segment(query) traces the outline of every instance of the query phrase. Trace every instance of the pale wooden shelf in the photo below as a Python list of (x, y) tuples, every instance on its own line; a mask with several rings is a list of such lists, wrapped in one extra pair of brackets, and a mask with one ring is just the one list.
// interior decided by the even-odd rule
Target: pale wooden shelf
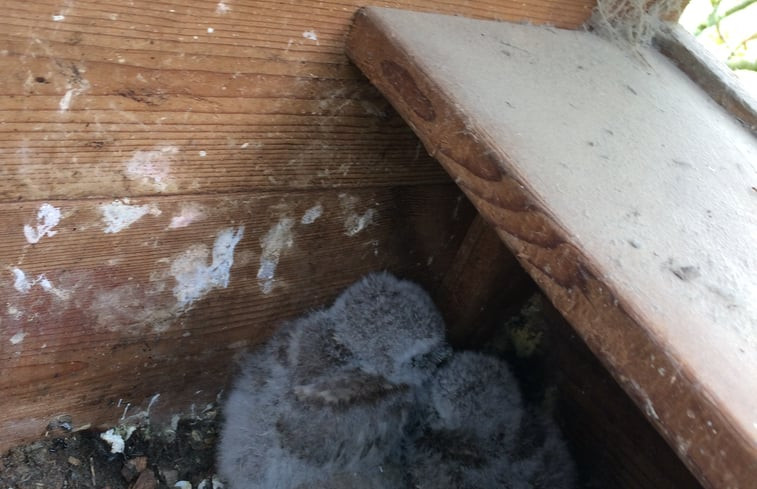
[(587, 33), (368, 7), (359, 13), (348, 40), (348, 55), (384, 94), (451, 175), (568, 320), (703, 484), (711, 488), (748, 488), (757, 480), (757, 147), (755, 137), (660, 54), (646, 48), (630, 54)]

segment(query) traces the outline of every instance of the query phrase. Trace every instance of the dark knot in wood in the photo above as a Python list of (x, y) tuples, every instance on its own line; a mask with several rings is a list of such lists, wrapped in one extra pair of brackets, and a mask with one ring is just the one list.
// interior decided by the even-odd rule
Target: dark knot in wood
[(382, 75), (385, 79), (397, 92), (402, 99), (419, 117), (428, 122), (435, 121), (436, 115), (432, 103), (423, 93), (419, 88), (411, 74), (404, 68), (393, 61), (385, 60), (381, 62)]

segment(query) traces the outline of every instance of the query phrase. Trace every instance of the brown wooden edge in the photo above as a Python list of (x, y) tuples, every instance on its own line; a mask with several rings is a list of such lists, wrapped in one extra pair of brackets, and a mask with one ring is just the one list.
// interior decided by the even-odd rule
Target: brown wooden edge
[[(347, 54), (387, 98), (418, 135), (427, 149), (453, 177), (485, 219), (489, 222), (554, 304), (706, 488), (749, 488), (757, 478), (757, 448), (733, 420), (725, 406), (716, 404), (685, 363), (669, 355), (664, 344), (644, 326), (644, 320), (603, 279), (590, 260), (571, 242), (570, 235), (531, 192), (527, 184), (508, 171), (513, 165), (496, 150), (496, 146), (476, 133), (476, 126), (418, 66), (391, 32), (392, 28), (376, 17), (369, 7), (358, 12), (347, 41)], [(672, 376), (659, 376), (659, 369), (676, 373)]]

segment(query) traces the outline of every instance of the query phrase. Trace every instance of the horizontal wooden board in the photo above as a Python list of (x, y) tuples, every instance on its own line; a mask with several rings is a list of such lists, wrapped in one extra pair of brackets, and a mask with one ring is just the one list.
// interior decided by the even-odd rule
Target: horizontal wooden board
[(757, 478), (757, 283), (755, 279), (757, 239), (757, 145), (752, 135), (658, 52), (642, 48), (630, 53), (587, 33), (383, 9), (367, 9), (358, 16), (347, 46), (352, 58), (401, 113), (543, 289), (706, 488), (748, 488)]
[[(132, 199), (127, 203), (110, 200), (70, 200), (0, 205), (5, 224), (0, 237), (0, 428), (0, 452), (17, 443), (43, 435), (48, 424), (58, 415), (72, 416), (74, 427), (132, 423), (149, 416), (154, 421), (204, 408), (227, 384), (237, 356), (268, 335), (281, 321), (332, 300), (341, 289), (368, 271), (387, 269), (416, 280), (433, 290), (448, 268), (473, 217), (472, 207), (453, 184), (336, 191), (264, 192), (191, 197), (173, 196)], [(37, 218), (41, 210), (60, 209), (59, 223)], [(119, 226), (142, 212), (142, 216), (120, 230)]]
[[(351, 0), (281, 2), (265, 1), (77, 1), (49, 0), (37, 2), (5, 0), (0, 25), (0, 108), (4, 111), (0, 128), (0, 201), (234, 192), (255, 189), (354, 187), (369, 185), (406, 185), (440, 183), (447, 180), (389, 106), (347, 61), (342, 48), (351, 17), (362, 2)], [(481, 17), (520, 20), (571, 27), (579, 26), (590, 13), (590, 0), (541, 0), (534, 2), (441, 2), (412, 0), (382, 4)]]

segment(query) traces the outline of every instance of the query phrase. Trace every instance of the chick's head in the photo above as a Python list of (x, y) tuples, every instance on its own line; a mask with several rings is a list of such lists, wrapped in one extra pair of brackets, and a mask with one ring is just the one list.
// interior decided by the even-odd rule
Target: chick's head
[(497, 358), (475, 352), (457, 352), (436, 373), (430, 384), (430, 395), (431, 413), (429, 417), (429, 423), (432, 430), (447, 430), (468, 432), (482, 440), (513, 441), (519, 427), (523, 413), (523, 409), (520, 392), (515, 380), (506, 364)]
[(331, 309), (335, 320), (334, 334), (337, 341), (344, 345), (354, 354), (363, 370), (383, 376), (393, 382), (415, 385), (422, 383), (446, 352), (444, 344), (444, 324), (440, 314), (426, 292), (417, 285), (397, 278), (387, 273), (375, 273), (367, 276), (344, 291)]

